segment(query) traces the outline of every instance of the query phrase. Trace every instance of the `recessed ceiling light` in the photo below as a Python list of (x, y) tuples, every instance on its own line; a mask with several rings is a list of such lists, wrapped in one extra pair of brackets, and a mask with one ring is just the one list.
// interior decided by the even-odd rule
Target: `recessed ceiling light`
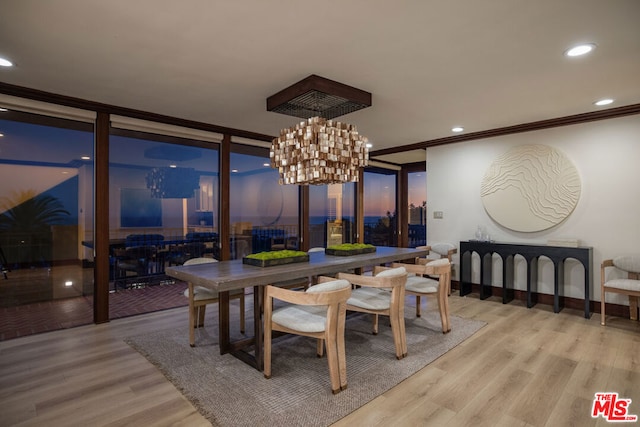
[(271, 165), (268, 163), (263, 163), (263, 166), (266, 167), (267, 167)]
[(465, 128), (458, 126), (451, 128), (451, 131), (456, 133), (463, 132)]
[(593, 103), (598, 106), (603, 106), (608, 105), (614, 102), (614, 100), (612, 99), (602, 99), (597, 101)]
[(170, 164), (169, 167), (172, 168), (177, 168), (177, 165), (173, 164)]
[(231, 172), (233, 173), (237, 173), (238, 171), (238, 169), (232, 169)]
[(5, 135), (2, 133), (0, 133), (0, 137), (3, 137)]
[(590, 52), (594, 49), (595, 49), (596, 45), (592, 43), (586, 43), (588, 44), (583, 44), (575, 46), (565, 51), (565, 56), (572, 57), (581, 56), (586, 54)]
[(0, 57), (0, 66), (7, 67), (9, 67), (13, 66), (13, 63), (10, 61), (4, 58)]
[(0, 112), (7, 112), (8, 110), (8, 109), (1, 107), (0, 108)]
[(367, 143), (365, 144), (366, 148), (372, 148), (373, 146), (373, 144), (369, 143)]
[(65, 283), (65, 287), (69, 287), (73, 286), (73, 282), (71, 281), (66, 281)]

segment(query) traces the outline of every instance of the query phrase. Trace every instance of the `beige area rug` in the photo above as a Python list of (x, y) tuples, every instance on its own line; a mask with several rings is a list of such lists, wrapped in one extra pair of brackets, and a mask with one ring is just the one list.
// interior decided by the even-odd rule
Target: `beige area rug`
[[(195, 349), (189, 346), (187, 324), (168, 330), (127, 339), (128, 343), (160, 369), (164, 374), (214, 426), (326, 426), (340, 419), (399, 383), (462, 342), (484, 326), (483, 322), (451, 317), (452, 332), (442, 335), (438, 312), (428, 311), (420, 318), (406, 318), (408, 356), (402, 360), (396, 360), (390, 326), (387, 318), (381, 318), (378, 336), (371, 335), (371, 317), (363, 314), (349, 315), (347, 319), (346, 344), (348, 388), (336, 395), (331, 394), (326, 358), (317, 358), (315, 351), (315, 340), (306, 337), (284, 336), (274, 340), (272, 362), (272, 379), (265, 379), (263, 374), (230, 355), (220, 355), (217, 343), (217, 328), (214, 322), (197, 332)], [(207, 321), (213, 317), (208, 312)]]

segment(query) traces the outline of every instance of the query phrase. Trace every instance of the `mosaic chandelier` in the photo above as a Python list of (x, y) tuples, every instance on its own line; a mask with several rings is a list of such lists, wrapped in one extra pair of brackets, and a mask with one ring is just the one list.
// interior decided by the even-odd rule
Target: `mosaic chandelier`
[(371, 105), (371, 94), (352, 87), (313, 75), (266, 99), (268, 110), (307, 119), (292, 127), (281, 130), (279, 137), (273, 140), (270, 153), (271, 167), (279, 170), (280, 175), (279, 184), (319, 185), (352, 182), (358, 181), (359, 169), (368, 165), (368, 153), (367, 138), (359, 134), (356, 126), (331, 119), (367, 107)]

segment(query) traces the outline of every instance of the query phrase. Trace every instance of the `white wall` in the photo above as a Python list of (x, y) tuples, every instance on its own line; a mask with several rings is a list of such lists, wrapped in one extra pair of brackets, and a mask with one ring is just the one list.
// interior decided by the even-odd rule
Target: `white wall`
[[(545, 244), (549, 238), (574, 238), (580, 240), (580, 246), (593, 246), (593, 278), (591, 299), (600, 301), (600, 267), (602, 260), (629, 253), (640, 254), (640, 193), (637, 188), (640, 181), (640, 115), (619, 118), (435, 147), (427, 149), (427, 243), (451, 242), (459, 246), (459, 241), (473, 239), (478, 225), (483, 226), (494, 241)], [(495, 158), (512, 147), (526, 144), (545, 144), (559, 149), (573, 162), (581, 177), (582, 189), (577, 207), (565, 221), (545, 231), (531, 233), (515, 232), (501, 226), (492, 220), (485, 211), (480, 196), (480, 186), (484, 175)], [(584, 278), (582, 267), (576, 260), (565, 263), (565, 296), (583, 298)], [(553, 265), (548, 259), (539, 261), (539, 292), (553, 294)], [(526, 262), (518, 256), (515, 263), (517, 289), (526, 289)], [(494, 256), (494, 285), (501, 286), (502, 282), (499, 256)], [(607, 301), (628, 304), (625, 297), (607, 295)], [(478, 282), (479, 263), (474, 262), (474, 282)], [(433, 211), (443, 211), (444, 219), (433, 219)]]

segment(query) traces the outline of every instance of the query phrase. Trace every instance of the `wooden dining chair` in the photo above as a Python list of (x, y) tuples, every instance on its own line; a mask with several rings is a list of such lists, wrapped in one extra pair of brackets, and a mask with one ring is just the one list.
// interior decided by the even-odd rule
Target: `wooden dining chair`
[[(451, 331), (449, 310), (448, 291), (450, 287), (451, 273), (451, 265), (448, 259), (444, 258), (433, 260), (422, 258), (417, 258), (417, 264), (391, 263), (392, 268), (404, 267), (409, 274), (406, 284), (405, 289), (406, 294), (415, 296), (416, 300), (416, 317), (421, 317), (421, 298), (428, 296), (435, 296), (438, 303), (438, 307), (441, 319), (443, 333), (447, 333)], [(433, 279), (436, 275), (438, 279)]]
[[(266, 302), (264, 312), (264, 378), (271, 378), (272, 331), (276, 331), (317, 338), (316, 349), (318, 357), (323, 356), (323, 348), (326, 347), (326, 351), (332, 392), (335, 394), (347, 388), (346, 359), (344, 338), (346, 307), (346, 302), (351, 294), (351, 288), (348, 281), (327, 277), (319, 276), (319, 284), (310, 287), (304, 292), (291, 290), (269, 285), (265, 289)], [(273, 309), (274, 299), (290, 303), (283, 307)]]
[(352, 285), (360, 286), (353, 290), (351, 296), (347, 302), (347, 310), (372, 314), (374, 315), (373, 326), (373, 335), (378, 333), (378, 315), (389, 316), (393, 335), (397, 360), (407, 356), (407, 349), (404, 316), (404, 308), (405, 286), (407, 279), (407, 271), (403, 267), (388, 269), (376, 265), (373, 270), (373, 276), (362, 275), (347, 273), (338, 273), (337, 278), (348, 280)]
[[(457, 249), (455, 245), (451, 243), (436, 243), (432, 245), (422, 246), (416, 247), (416, 249), (425, 249), (429, 251), (429, 252), (424, 258), (432, 260), (447, 258), (451, 265), (451, 276), (454, 276), (454, 270), (453, 255), (457, 253)], [(449, 287), (447, 291), (447, 295), (451, 295), (451, 285), (449, 282)]]
[[(207, 304), (219, 303), (219, 296), (217, 292), (207, 288), (199, 286), (194, 286), (190, 281), (184, 295), (189, 298), (189, 342), (191, 347), (195, 347), (195, 329), (204, 326), (204, 322)], [(245, 300), (244, 289), (230, 291), (230, 299), (239, 299), (240, 311), (240, 329), (241, 333), (245, 333)], [(192, 265), (210, 263), (214, 263), (218, 260), (211, 258), (200, 257), (187, 260), (183, 265)]]
[[(615, 293), (628, 296), (629, 305), (630, 320), (638, 320), (638, 299), (640, 296), (640, 256), (620, 256), (615, 258), (604, 260), (601, 265), (601, 325), (605, 326), (605, 321), (606, 293)], [(607, 269), (616, 270), (627, 276), (620, 278), (620, 273), (617, 277), (607, 277)]]

